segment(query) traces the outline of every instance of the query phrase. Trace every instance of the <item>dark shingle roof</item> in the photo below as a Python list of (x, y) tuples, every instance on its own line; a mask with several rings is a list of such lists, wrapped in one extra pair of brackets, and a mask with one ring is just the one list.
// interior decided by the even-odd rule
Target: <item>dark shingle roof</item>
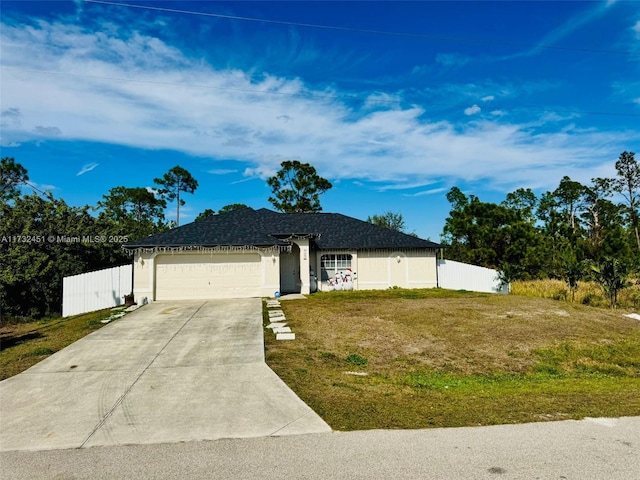
[(194, 246), (205, 247), (228, 246), (285, 246), (289, 244), (284, 239), (294, 236), (310, 236), (318, 249), (385, 249), (408, 248), (440, 248), (439, 244), (336, 213), (318, 213), (284, 214), (265, 209), (254, 210), (250, 208), (246, 208), (211, 216), (205, 219), (127, 244), (125, 248), (132, 249), (137, 248)]

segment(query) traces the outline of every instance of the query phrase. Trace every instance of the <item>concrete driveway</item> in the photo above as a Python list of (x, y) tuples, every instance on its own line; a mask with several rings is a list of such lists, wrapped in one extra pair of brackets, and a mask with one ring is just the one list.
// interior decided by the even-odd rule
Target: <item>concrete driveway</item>
[(260, 298), (200, 301), (158, 302), (143, 307), (89, 335), (24, 372), (0, 383), (0, 450), (40, 450), (112, 445), (164, 443), (188, 441), (329, 432), (329, 426), (290, 390), (264, 362), (263, 330)]

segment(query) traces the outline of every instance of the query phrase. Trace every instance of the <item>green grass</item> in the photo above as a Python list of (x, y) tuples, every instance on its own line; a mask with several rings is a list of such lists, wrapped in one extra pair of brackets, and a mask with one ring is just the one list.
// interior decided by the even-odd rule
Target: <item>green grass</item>
[(289, 323), (296, 335), (296, 341), (276, 342), (271, 334), (265, 334), (267, 362), (296, 393), (337, 430), (442, 427), (514, 423), (598, 416), (640, 415), (640, 322), (623, 317), (624, 311), (613, 311), (545, 299), (440, 290), (393, 290), (384, 291), (335, 292), (313, 295), (306, 300), (281, 302)]
[(43, 320), (4, 325), (0, 329), (0, 381), (20, 373), (70, 344), (105, 325), (101, 321), (107, 318), (114, 312), (110, 309), (69, 317)]

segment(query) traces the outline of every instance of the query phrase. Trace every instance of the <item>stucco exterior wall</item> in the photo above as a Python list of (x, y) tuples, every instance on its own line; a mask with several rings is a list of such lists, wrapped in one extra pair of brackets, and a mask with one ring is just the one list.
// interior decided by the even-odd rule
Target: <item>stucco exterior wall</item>
[[(172, 298), (219, 298), (257, 296), (272, 296), (281, 289), (280, 253), (276, 250), (249, 250), (245, 252), (213, 253), (201, 253), (190, 251), (169, 253), (143, 252), (135, 254), (133, 263), (134, 277), (133, 289), (136, 302), (141, 303), (145, 297), (148, 301)], [(437, 286), (436, 252), (432, 250), (417, 250), (309, 251), (308, 246), (306, 250), (307, 257), (305, 263), (304, 252), (301, 253), (301, 271), (308, 272), (311, 266), (318, 277), (318, 290), (327, 291), (326, 281), (321, 281), (321, 256), (326, 253), (351, 254), (351, 270), (356, 273), (354, 290), (385, 289), (395, 286), (406, 288), (428, 288)], [(306, 291), (310, 287), (303, 282), (302, 286)], [(158, 275), (160, 275), (160, 290), (158, 293)]]
[(357, 258), (357, 279), (356, 289), (385, 289), (395, 286), (406, 288), (431, 288), (437, 286), (436, 252), (428, 250), (398, 250), (394, 251), (384, 250), (375, 250), (371, 251), (359, 251)]
[(154, 262), (155, 254), (151, 252), (143, 252), (134, 254), (133, 267), (133, 287), (134, 299), (137, 304), (142, 304), (145, 297), (149, 301), (154, 300), (154, 290), (153, 286), (154, 272)]
[[(354, 289), (362, 290), (373, 289), (385, 289), (395, 286), (406, 288), (432, 288), (437, 286), (436, 250), (371, 250), (349, 251), (342, 250), (322, 251), (317, 252), (316, 267), (319, 273), (322, 254), (347, 253), (352, 255), (351, 268), (356, 274), (356, 279), (354, 283)], [(319, 282), (319, 289), (327, 291), (327, 282)]]

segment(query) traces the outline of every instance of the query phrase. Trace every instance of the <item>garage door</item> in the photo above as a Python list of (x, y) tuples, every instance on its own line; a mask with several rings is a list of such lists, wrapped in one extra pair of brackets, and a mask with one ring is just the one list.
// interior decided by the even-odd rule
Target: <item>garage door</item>
[(156, 287), (155, 296), (156, 300), (205, 299), (210, 298), (240, 298), (260, 296), (261, 292), (262, 277), (261, 258), (256, 252), (245, 254), (178, 254), (158, 255), (155, 259), (155, 279)]

